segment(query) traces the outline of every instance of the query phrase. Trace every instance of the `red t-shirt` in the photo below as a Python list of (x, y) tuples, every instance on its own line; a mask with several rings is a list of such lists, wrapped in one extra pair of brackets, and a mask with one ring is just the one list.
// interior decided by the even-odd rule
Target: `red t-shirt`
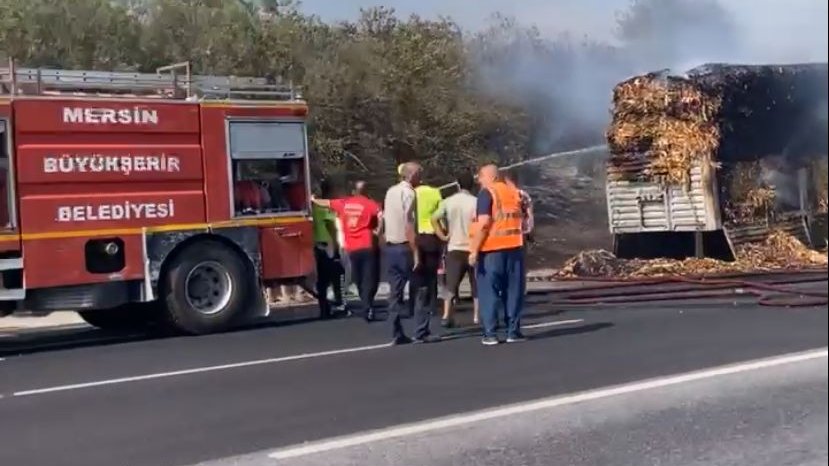
[(376, 218), (380, 210), (379, 205), (374, 201), (364, 196), (359, 195), (331, 201), (331, 210), (336, 213), (342, 225), (344, 241), (344, 249), (349, 252), (370, 248), (374, 246), (373, 230), (376, 226)]

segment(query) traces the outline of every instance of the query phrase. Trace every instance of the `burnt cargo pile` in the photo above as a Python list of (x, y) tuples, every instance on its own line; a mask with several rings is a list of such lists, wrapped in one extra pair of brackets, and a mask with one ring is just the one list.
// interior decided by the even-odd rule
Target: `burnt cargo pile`
[(690, 170), (695, 163), (710, 163), (718, 167), (743, 162), (755, 162), (768, 157), (784, 158), (787, 163), (800, 164), (815, 158), (826, 158), (827, 150), (826, 134), (827, 64), (806, 64), (802, 65), (769, 66), (706, 65), (693, 70), (681, 77), (658, 72), (635, 77), (617, 85), (614, 91), (612, 122), (607, 134), (612, 166), (623, 167), (630, 164), (641, 164), (645, 167), (636, 176), (671, 184), (687, 183)]
[[(683, 219), (682, 231), (725, 231), (736, 257), (745, 241), (763, 242), (774, 232), (792, 235), (817, 249), (826, 245), (825, 232), (809, 234), (809, 226), (825, 216), (827, 205), (827, 64), (750, 66), (714, 64), (696, 68), (681, 76), (660, 72), (633, 77), (615, 86), (613, 97), (612, 121), (606, 135), (611, 155), (608, 162), (609, 202), (612, 229), (615, 215), (625, 224), (613, 233), (634, 233), (654, 231), (676, 231), (676, 223), (647, 224), (656, 210), (663, 209), (659, 219), (672, 217), (672, 199), (685, 195), (688, 203), (673, 209), (690, 209), (686, 205), (711, 206), (695, 210), (691, 216), (698, 219), (700, 212), (714, 212), (703, 221)], [(640, 225), (624, 216), (632, 208), (630, 204), (617, 208), (611, 195), (638, 198)], [(641, 197), (646, 191), (660, 186), (665, 188), (664, 209), (662, 196)]]

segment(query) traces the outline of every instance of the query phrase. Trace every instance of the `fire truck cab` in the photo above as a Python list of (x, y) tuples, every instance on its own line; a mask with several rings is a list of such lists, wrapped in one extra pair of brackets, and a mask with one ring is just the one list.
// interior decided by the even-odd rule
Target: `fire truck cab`
[(222, 331), (264, 305), (262, 286), (300, 281), (314, 269), (306, 121), (308, 108), (291, 86), (277, 84), (274, 79), (192, 75), (187, 62), (163, 68), (156, 74), (15, 68), (14, 63), (0, 71), (0, 218), (0, 312), (77, 310), (86, 321), (101, 328), (128, 328), (161, 322), (183, 333), (199, 334)]

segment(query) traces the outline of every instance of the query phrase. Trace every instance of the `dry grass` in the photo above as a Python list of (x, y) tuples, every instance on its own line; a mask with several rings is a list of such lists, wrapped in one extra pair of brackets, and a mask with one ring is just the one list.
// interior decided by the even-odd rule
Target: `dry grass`
[(744, 245), (738, 248), (736, 262), (726, 262), (708, 258), (699, 259), (693, 258), (682, 260), (665, 259), (645, 260), (625, 260), (616, 258), (612, 253), (604, 250), (583, 251), (566, 262), (556, 275), (562, 277), (642, 278), (650, 277), (681, 276), (697, 276), (812, 267), (824, 267), (828, 264), (826, 254), (810, 249), (793, 236), (781, 231), (775, 231), (770, 234), (764, 242)]

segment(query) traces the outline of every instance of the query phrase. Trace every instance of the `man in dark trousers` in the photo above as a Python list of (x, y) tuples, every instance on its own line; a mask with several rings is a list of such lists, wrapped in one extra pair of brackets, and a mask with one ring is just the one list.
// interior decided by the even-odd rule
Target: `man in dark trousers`
[(344, 249), (348, 255), (353, 280), (357, 284), (362, 310), (367, 321), (374, 321), (374, 298), (377, 291), (379, 276), (379, 264), (377, 234), (379, 228), (380, 208), (377, 203), (365, 195), (367, 185), (365, 181), (360, 180), (355, 183), (351, 196), (332, 200), (311, 198), (314, 204), (321, 207), (329, 208), (336, 214), (342, 225), (344, 242)]
[[(334, 213), (326, 207), (315, 203), (312, 207), (313, 233), (315, 244), (314, 251), (317, 269), (316, 292), (322, 318), (331, 318), (333, 310), (344, 306), (341, 284), (339, 279), (342, 274), (342, 267), (339, 262)], [(330, 196), (332, 192), (329, 180), (322, 180), (320, 184), (320, 193), (324, 196)], [(327, 297), (328, 287), (334, 287), (335, 305), (333, 309)]]
[[(419, 183), (422, 169), (417, 162), (407, 162), (398, 167), (401, 181), (387, 190), (384, 201), (383, 220), (386, 244), (384, 253), (388, 269), (388, 277), (390, 286), (389, 305), (389, 317), (392, 323), (393, 344), (405, 344), (413, 341), (405, 335), (400, 316), (404, 313), (404, 306), (408, 308), (408, 315), (413, 312), (413, 297), (418, 286), (409, 284), (409, 298), (408, 307), (404, 303), (404, 291), (412, 276), (413, 271), (419, 267), (419, 260), (416, 247), (416, 220), (417, 204), (415, 188)], [(414, 311), (416, 322), (415, 342), (429, 342), (434, 340), (430, 335), (430, 316), (426, 308), (419, 306)]]

